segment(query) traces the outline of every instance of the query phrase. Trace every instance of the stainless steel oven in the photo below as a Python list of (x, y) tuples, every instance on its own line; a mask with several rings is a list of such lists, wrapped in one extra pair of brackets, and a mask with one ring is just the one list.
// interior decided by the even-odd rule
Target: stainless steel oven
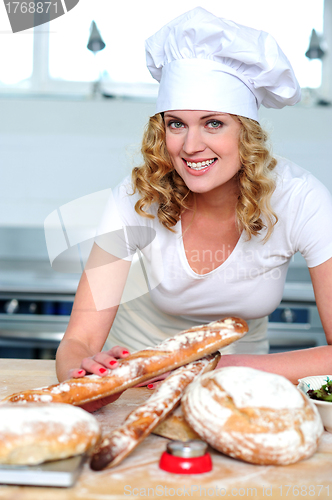
[(315, 303), (294, 301), (282, 301), (279, 307), (269, 316), (269, 327), (268, 334), (270, 345), (270, 352), (279, 352), (314, 347), (322, 345), (326, 345), (326, 340), (322, 325), (319, 316), (317, 308)]
[(0, 292), (0, 357), (40, 359), (54, 359), (56, 350), (62, 338), (67, 326), (72, 307), (74, 296), (70, 294), (54, 294), (19, 292)]
[[(2, 261), (0, 263), (0, 357), (33, 358), (54, 358), (56, 350), (67, 326), (79, 278), (79, 275), (61, 274), (52, 270), (48, 261), (33, 262), (29, 261)], [(288, 274), (282, 302), (270, 317), (268, 335), (270, 343), (270, 352), (276, 352), (313, 347), (326, 344), (325, 337), (318, 313), (308, 271), (304, 266), (290, 267)]]
[(294, 265), (289, 268), (283, 295), (283, 299), (279, 307), (269, 316), (269, 328), (268, 333), (270, 344), (270, 352), (276, 352), (293, 350), (326, 345), (326, 340), (325, 336), (316, 305), (313, 288), (311, 282), (309, 271), (302, 261), (300, 265)]
[[(28, 358), (39, 359), (53, 359), (57, 348), (67, 326), (74, 298), (73, 294), (6, 293), (5, 293), (1, 291), (0, 296), (0, 357)], [(283, 301), (277, 309), (270, 315), (268, 335), (271, 353), (326, 345), (326, 340), (315, 303), (292, 301)]]

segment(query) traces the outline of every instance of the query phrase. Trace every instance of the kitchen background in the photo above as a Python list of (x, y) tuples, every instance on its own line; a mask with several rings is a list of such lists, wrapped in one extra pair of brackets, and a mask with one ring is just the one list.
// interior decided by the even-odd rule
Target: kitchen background
[[(82, 96), (63, 93), (19, 93), (0, 87), (0, 145), (1, 171), (0, 194), (0, 357), (52, 357), (65, 328), (80, 273), (63, 273), (53, 270), (49, 261), (44, 232), (44, 222), (51, 213), (74, 200), (115, 186), (139, 161), (140, 140), (148, 117), (154, 114), (154, 96), (136, 98), (118, 95), (103, 97), (95, 85), (94, 91)], [(302, 104), (276, 111), (262, 108), (260, 112), (261, 122), (269, 132), (275, 153), (289, 158), (312, 172), (332, 191), (331, 161), (332, 83), (332, 63), (331, 48), (332, 1), (325, 0), (325, 10), (331, 22), (324, 25), (325, 54), (323, 64), (324, 77), (320, 88), (304, 89)], [(281, 307), (271, 317), (270, 327), (271, 351), (283, 350), (318, 345), (325, 342), (317, 311), (306, 265), (301, 256), (296, 255), (291, 265)]]

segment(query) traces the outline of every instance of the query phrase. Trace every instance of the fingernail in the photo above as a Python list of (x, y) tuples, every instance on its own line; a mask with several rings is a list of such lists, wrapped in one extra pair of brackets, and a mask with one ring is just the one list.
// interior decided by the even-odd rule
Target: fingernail
[(155, 386), (152, 384), (153, 383), (149, 384), (148, 383), (147, 388), (151, 389)]
[(126, 355), (129, 354), (129, 351), (125, 350), (123, 350), (122, 355)]
[(108, 363), (112, 366), (118, 363), (117, 362), (116, 360), (115, 360), (112, 360)]
[(99, 371), (101, 373), (105, 373), (107, 370), (104, 368), (100, 368)]
[(84, 373), (84, 370), (79, 370), (77, 373), (80, 375)]

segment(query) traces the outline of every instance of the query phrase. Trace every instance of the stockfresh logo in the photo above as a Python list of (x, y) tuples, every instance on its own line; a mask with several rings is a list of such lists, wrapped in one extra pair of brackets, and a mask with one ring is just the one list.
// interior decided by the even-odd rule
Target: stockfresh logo
[(39, 0), (3, 0), (11, 26), (12, 32), (15, 33), (29, 29), (46, 23), (65, 14), (75, 7), (79, 2), (79, 0), (55, 0), (51, 1)]

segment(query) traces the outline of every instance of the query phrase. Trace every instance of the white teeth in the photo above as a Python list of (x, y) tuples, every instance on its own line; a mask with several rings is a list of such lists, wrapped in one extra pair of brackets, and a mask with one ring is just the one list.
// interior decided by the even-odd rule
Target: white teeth
[(204, 168), (209, 165), (215, 161), (215, 159), (211, 159), (203, 162), (193, 163), (195, 162), (186, 162), (189, 167), (196, 170), (200, 170)]

